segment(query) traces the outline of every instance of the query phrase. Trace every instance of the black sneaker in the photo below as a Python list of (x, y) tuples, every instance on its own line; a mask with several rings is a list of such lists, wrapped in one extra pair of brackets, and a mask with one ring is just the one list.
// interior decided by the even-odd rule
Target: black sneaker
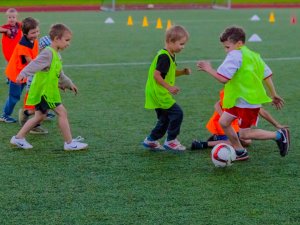
[(236, 161), (243, 161), (248, 159), (249, 158), (248, 153), (246, 149), (241, 149), (243, 150), (235, 150), (236, 154)]
[(217, 141), (217, 136), (215, 134), (211, 136), (207, 139), (207, 142), (212, 141)]
[(191, 150), (199, 150), (204, 149), (204, 143), (200, 141), (196, 140), (195, 139), (192, 143), (191, 148)]
[(280, 155), (283, 157), (287, 155), (289, 150), (290, 143), (290, 139), (289, 130), (285, 128), (283, 128), (277, 131), (281, 134), (281, 137), (278, 141), (277, 139), (276, 142), (280, 152)]

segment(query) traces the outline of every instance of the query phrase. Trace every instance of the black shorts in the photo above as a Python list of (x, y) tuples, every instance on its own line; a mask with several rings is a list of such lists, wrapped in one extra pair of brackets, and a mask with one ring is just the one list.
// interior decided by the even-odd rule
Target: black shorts
[(35, 106), (35, 110), (37, 111), (41, 111), (43, 115), (44, 114), (47, 114), (48, 110), (51, 109), (55, 108), (61, 104), (62, 103), (57, 103), (53, 104), (56, 106), (54, 107), (50, 107), (44, 96), (42, 96), (41, 99), (40, 103), (36, 105)]

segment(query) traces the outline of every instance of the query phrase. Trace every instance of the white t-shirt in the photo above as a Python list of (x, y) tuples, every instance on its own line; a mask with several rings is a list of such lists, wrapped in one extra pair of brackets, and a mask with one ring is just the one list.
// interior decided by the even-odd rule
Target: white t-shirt
[[(222, 64), (218, 67), (217, 72), (217, 73), (226, 78), (230, 80), (241, 66), (242, 64), (242, 54), (241, 50), (231, 50), (227, 55)], [(250, 104), (248, 102), (241, 98), (240, 97), (237, 101), (235, 106), (241, 108), (258, 108), (262, 106), (260, 104), (256, 105)], [(272, 75), (272, 72), (270, 68), (266, 65), (264, 71), (264, 79)]]

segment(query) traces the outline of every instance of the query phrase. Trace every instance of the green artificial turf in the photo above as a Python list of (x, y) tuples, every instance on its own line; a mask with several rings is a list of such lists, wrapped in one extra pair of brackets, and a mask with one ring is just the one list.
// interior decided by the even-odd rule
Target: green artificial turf
[[(41, 35), (45, 35), (52, 23), (63, 22), (73, 30), (73, 39), (70, 47), (62, 53), (65, 74), (70, 76), (79, 89), (77, 97), (70, 92), (62, 93), (63, 102), (68, 111), (69, 119), (74, 137), (81, 134), (89, 145), (89, 150), (80, 152), (63, 152), (63, 140), (57, 127), (57, 120), (44, 122), (43, 126), (50, 131), (47, 135), (28, 135), (27, 140), (35, 147), (30, 150), (19, 150), (9, 145), (9, 140), (20, 128), (18, 124), (0, 124), (0, 225), (53, 225), (70, 224), (74, 225), (147, 224), (242, 225), (300, 225), (299, 174), (300, 121), (299, 114), (299, 49), (297, 45), (300, 33), (299, 24), (290, 25), (290, 15), (299, 16), (299, 9), (273, 9), (276, 19), (274, 24), (268, 23), (270, 9), (252, 9), (248, 10), (188, 10), (100, 12), (67, 12), (19, 13), (20, 20), (31, 15), (40, 21)], [(225, 53), (217, 38), (226, 26), (237, 24), (244, 27), (248, 36), (255, 33), (262, 37), (262, 42), (246, 44), (252, 49), (259, 52), (273, 71), (273, 80), (278, 92), (286, 101), (284, 109), (278, 112), (269, 105), (265, 106), (280, 123), (290, 125), (292, 143), (290, 153), (284, 158), (280, 157), (275, 141), (256, 141), (248, 148), (250, 159), (245, 162), (237, 162), (231, 168), (219, 169), (214, 167), (210, 159), (210, 149), (199, 152), (187, 150), (184, 154), (154, 153), (143, 149), (141, 143), (156, 123), (155, 112), (144, 109), (144, 88), (150, 63), (157, 51), (164, 46), (164, 33), (167, 18), (173, 23), (185, 26), (190, 33), (190, 39), (182, 53), (177, 55), (178, 68), (189, 67), (193, 70), (192, 75), (178, 78), (176, 83), (182, 90), (175, 98), (185, 113), (179, 140), (189, 148), (193, 139), (205, 139), (210, 135), (204, 126), (213, 112), (213, 107), (222, 86), (210, 76), (196, 70), (196, 61), (200, 59), (210, 60), (216, 68), (225, 57)], [(0, 78), (0, 107), (3, 107), (7, 94), (7, 88), (3, 74)], [(261, 119), (258, 126), (272, 131), (276, 129)], [(164, 29), (154, 29), (158, 16), (163, 20)], [(262, 18), (258, 23), (248, 20), (255, 14)], [(145, 15), (149, 21), (149, 27), (142, 27), (142, 20)], [(5, 61), (0, 55), (0, 70), (4, 73)], [(130, 27), (126, 25), (128, 16), (132, 16), (134, 25)], [(13, 117), (17, 117), (18, 109), (23, 105), (20, 101), (14, 110)], [(114, 20), (115, 24), (104, 24), (108, 16)], [(4, 14), (0, 23), (5, 23)]]

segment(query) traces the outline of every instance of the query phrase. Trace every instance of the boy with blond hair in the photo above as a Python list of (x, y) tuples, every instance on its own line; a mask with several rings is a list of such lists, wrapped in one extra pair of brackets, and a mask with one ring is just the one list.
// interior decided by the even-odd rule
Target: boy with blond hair
[(64, 150), (69, 151), (75, 151), (85, 149), (89, 146), (85, 143), (79, 142), (78, 138), (73, 140), (66, 109), (62, 103), (59, 88), (64, 90), (69, 89), (76, 93), (77, 93), (77, 88), (69, 78), (64, 75), (62, 68), (62, 61), (59, 52), (67, 48), (70, 44), (72, 37), (72, 32), (65, 24), (53, 24), (50, 29), (49, 35), (51, 39), (51, 45), (43, 50), (40, 55), (21, 71), (16, 81), (21, 81), (32, 75), (33, 79), (29, 91), (26, 103), (35, 106), (35, 113), (33, 117), (27, 121), (17, 134), (11, 138), (10, 143), (22, 149), (29, 149), (33, 147), (31, 144), (26, 141), (25, 137), (32, 128), (46, 119), (47, 114), (50, 109), (54, 110), (58, 118), (58, 124), (64, 140)]
[[(183, 151), (187, 148), (176, 139), (180, 132), (180, 129), (183, 118), (183, 112), (179, 105), (176, 102), (173, 96), (179, 93), (180, 89), (175, 84), (176, 76), (187, 75), (191, 74), (191, 70), (187, 68), (181, 70), (177, 70), (177, 66), (175, 60), (175, 54), (181, 52), (188, 40), (189, 35), (185, 28), (181, 26), (173, 26), (166, 31), (165, 40), (165, 48), (158, 51), (150, 67), (148, 74), (148, 79), (146, 84), (145, 93), (146, 97), (145, 106), (146, 109), (155, 109), (158, 121), (156, 125), (149, 135), (143, 140), (143, 144), (147, 149), (156, 150), (164, 149), (176, 151)], [(164, 136), (167, 131), (168, 135), (162, 148), (158, 140)]]

